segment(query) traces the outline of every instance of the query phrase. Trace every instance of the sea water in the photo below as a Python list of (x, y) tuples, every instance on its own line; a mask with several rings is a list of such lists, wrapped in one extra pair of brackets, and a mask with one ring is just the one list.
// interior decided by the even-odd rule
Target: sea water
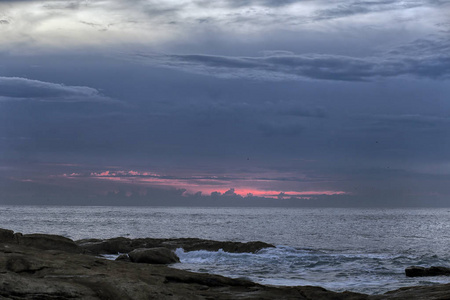
[(449, 242), (450, 238), (450, 209), (347, 209), (325, 208), (206, 208), (164, 207), (79, 207), (57, 206), (0, 206), (0, 227), (24, 233), (46, 233), (63, 235), (72, 239), (124, 237), (135, 238), (145, 237), (164, 238), (194, 237), (208, 239), (246, 242), (258, 240), (276, 245), (276, 248), (264, 249), (255, 254), (200, 251), (187, 252), (182, 249), (175, 250), (182, 262), (171, 267), (193, 271), (213, 273), (231, 277), (244, 277), (256, 282), (273, 285), (314, 285), (337, 291), (347, 290), (372, 294), (378, 294), (404, 286), (450, 283), (450, 277), (407, 278), (403, 270), (410, 265), (429, 266), (433, 265), (450, 266)]

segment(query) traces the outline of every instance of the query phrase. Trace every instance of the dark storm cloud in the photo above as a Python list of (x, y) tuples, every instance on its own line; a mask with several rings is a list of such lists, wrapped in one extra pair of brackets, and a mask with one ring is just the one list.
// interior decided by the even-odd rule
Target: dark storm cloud
[(302, 78), (347, 81), (365, 81), (384, 77), (411, 76), (429, 78), (450, 78), (450, 42), (441, 40), (420, 40), (384, 54), (379, 57), (351, 57), (347, 56), (316, 54), (300, 55), (285, 53), (277, 53), (270, 55), (258, 57), (243, 57), (204, 55), (200, 54), (194, 55), (155, 55), (137, 54), (134, 58), (155, 65), (181, 69), (188, 72), (217, 76), (223, 78), (248, 78), (260, 80), (293, 80)]
[(98, 90), (89, 87), (79, 86), (68, 86), (61, 84), (40, 81), (17, 77), (0, 77), (0, 101), (12, 101), (27, 100), (51, 102), (115, 102), (117, 101), (102, 95)]

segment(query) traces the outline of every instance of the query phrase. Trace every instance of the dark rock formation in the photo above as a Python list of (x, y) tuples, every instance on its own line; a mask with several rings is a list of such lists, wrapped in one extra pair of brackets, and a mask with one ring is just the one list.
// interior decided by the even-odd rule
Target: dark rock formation
[(122, 254), (120, 255), (114, 260), (119, 261), (130, 261), (131, 263), (131, 260), (129, 256), (127, 255), (129, 254)]
[(129, 258), (130, 258), (131, 262), (139, 263), (158, 264), (168, 264), (180, 262), (178, 256), (172, 251), (166, 248), (162, 247), (156, 248), (142, 248), (136, 249), (127, 254)]
[(149, 248), (164, 247), (173, 250), (178, 248), (182, 248), (186, 251), (204, 250), (213, 251), (217, 251), (221, 249), (227, 252), (236, 253), (254, 253), (264, 248), (274, 247), (273, 245), (257, 241), (244, 243), (238, 242), (231, 242), (215, 241), (192, 238), (166, 239), (145, 238), (135, 239), (131, 239), (121, 237), (103, 240), (97, 239), (87, 239), (76, 241), (79, 247), (93, 254), (108, 254), (127, 253), (139, 248)]
[(381, 295), (377, 295), (371, 296), (367, 299), (374, 300), (443, 300), (450, 299), (450, 284), (438, 284), (436, 285), (406, 287), (391, 291)]
[(79, 253), (83, 251), (74, 241), (68, 238), (62, 236), (45, 234), (28, 234), (18, 237), (18, 243), (22, 245), (40, 249), (47, 250), (59, 250), (67, 252)]
[[(172, 268), (162, 265), (132, 263), (124, 261), (111, 261), (86, 254), (74, 253), (69, 247), (67, 251), (38, 249), (35, 244), (26, 245), (18, 242), (7, 232), (8, 242), (0, 242), (0, 299), (100, 299), (122, 300), (141, 299), (244, 299), (337, 299), (352, 299), (357, 300), (368, 299), (366, 295), (354, 293), (335, 293), (316, 287), (272, 287), (260, 285), (243, 279), (233, 279), (216, 275), (198, 274)], [(55, 238), (54, 241), (66, 240)], [(172, 252), (166, 248), (162, 251)], [(56, 247), (60, 248), (57, 241)]]
[(258, 241), (247, 242), (245, 243), (240, 242), (216, 241), (207, 240), (192, 238), (185, 238), (183, 239), (168, 239), (163, 242), (162, 245), (171, 249), (182, 248), (186, 251), (206, 250), (209, 251), (217, 251), (221, 249), (226, 252), (235, 253), (255, 253), (260, 250), (266, 248), (272, 248), (276, 246)]
[(137, 243), (130, 239), (121, 237), (116, 238), (106, 239), (105, 240), (97, 239), (85, 239), (76, 241), (77, 245), (87, 251), (94, 254), (109, 254), (126, 253), (130, 252), (135, 249), (140, 248), (144, 248), (147, 246), (142, 243)]
[(406, 268), (405, 271), (406, 276), (411, 277), (433, 276), (440, 276), (444, 275), (449, 276), (450, 274), (450, 268), (438, 266), (433, 266), (429, 268), (422, 267), (418, 266), (413, 266)]
[(0, 229), (0, 243), (5, 242), (10, 242), (14, 240), (14, 231), (5, 229)]
[(277, 287), (260, 285), (244, 279), (233, 279), (215, 275), (193, 273), (168, 267), (163, 265), (131, 263), (126, 261), (112, 261), (81, 253), (74, 253), (72, 247), (61, 247), (60, 242), (65, 243), (65, 238), (52, 236), (44, 244), (46, 248), (52, 247), (49, 240), (54, 240), (57, 249), (42, 249), (42, 243), (19, 243), (16, 237), (20, 235), (0, 229), (0, 299), (80, 299), (93, 300), (108, 299), (112, 300), (157, 299), (215, 299), (219, 300), (242, 299), (259, 299), (334, 300), (427, 300), (450, 299), (450, 284), (404, 288), (381, 295), (370, 296), (351, 292), (335, 293), (319, 287), (306, 286), (302, 287)]

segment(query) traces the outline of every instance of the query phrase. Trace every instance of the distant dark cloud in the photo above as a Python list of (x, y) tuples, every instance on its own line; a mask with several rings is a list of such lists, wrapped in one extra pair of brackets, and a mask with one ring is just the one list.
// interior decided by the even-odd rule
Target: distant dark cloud
[(50, 102), (119, 102), (101, 94), (98, 90), (89, 87), (79, 86), (68, 86), (61, 84), (52, 83), (17, 77), (0, 77), (0, 101), (15, 101), (26, 100)]
[(283, 80), (288, 79), (292, 80), (304, 78), (345, 81), (365, 81), (382, 77), (411, 76), (430, 78), (450, 78), (450, 42), (440, 40), (421, 40), (404, 46), (378, 57), (354, 57), (338, 55), (312, 54), (307, 55), (303, 54), (278, 53), (257, 57), (243, 57), (194, 54), (189, 55), (175, 54), (160, 55), (154, 54), (136, 54), (134, 58), (153, 65), (181, 69), (185, 71), (215, 76), (223, 78), (249, 78), (259, 80)]

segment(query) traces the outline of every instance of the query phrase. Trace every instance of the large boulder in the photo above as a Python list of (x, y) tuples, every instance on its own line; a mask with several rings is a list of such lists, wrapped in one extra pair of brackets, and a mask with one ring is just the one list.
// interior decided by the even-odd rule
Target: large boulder
[(434, 276), (441, 276), (443, 275), (450, 276), (450, 268), (438, 266), (433, 266), (429, 268), (422, 267), (418, 266), (412, 266), (405, 269), (405, 275), (408, 277), (413, 277)]
[(57, 235), (43, 234), (26, 234), (18, 237), (18, 243), (24, 246), (36, 248), (44, 250), (58, 250), (67, 252), (78, 253), (83, 252), (74, 241), (68, 238), (61, 236)]
[(172, 251), (166, 248), (162, 247), (156, 248), (142, 248), (136, 249), (127, 254), (132, 262), (138, 263), (157, 264), (168, 264), (180, 262), (178, 256)]

